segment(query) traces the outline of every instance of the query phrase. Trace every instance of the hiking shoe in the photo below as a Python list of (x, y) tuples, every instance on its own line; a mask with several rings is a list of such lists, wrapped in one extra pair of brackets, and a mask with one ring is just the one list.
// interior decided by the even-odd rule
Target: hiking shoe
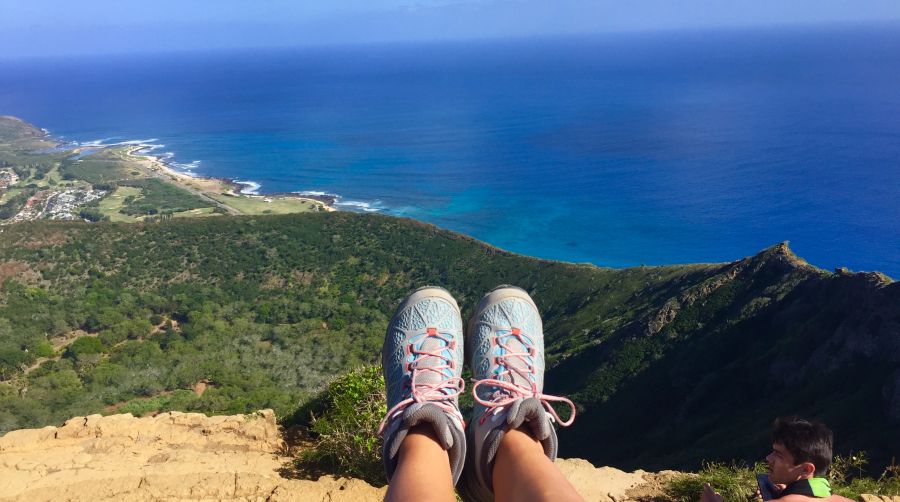
[(466, 444), (464, 432), (464, 421), (458, 407), (458, 395), (464, 390), (464, 382), (461, 377), (463, 354), (462, 324), (459, 307), (449, 292), (441, 288), (426, 286), (415, 291), (402, 302), (389, 323), (382, 352), (382, 361), (389, 409), (379, 428), (379, 433), (384, 439), (382, 452), (387, 476), (390, 481), (397, 464), (397, 455), (403, 441), (412, 427), (426, 423), (432, 426), (441, 446), (448, 451), (454, 486), (459, 479), (465, 460)]
[[(575, 405), (568, 399), (543, 394), (544, 350), (542, 323), (538, 310), (528, 293), (520, 288), (504, 285), (496, 288), (483, 297), (470, 320), (467, 331), (470, 366), (475, 381), (472, 391), (475, 401), (472, 419), (468, 429), (469, 454), (465, 478), (459, 489), (467, 500), (493, 501), (492, 475), (493, 461), (506, 431), (526, 426), (534, 438), (540, 441), (545, 454), (552, 460), (556, 459), (558, 443), (552, 422), (558, 422), (563, 426), (569, 426), (575, 418)], [(561, 421), (550, 402), (565, 402), (573, 412), (567, 421)]]

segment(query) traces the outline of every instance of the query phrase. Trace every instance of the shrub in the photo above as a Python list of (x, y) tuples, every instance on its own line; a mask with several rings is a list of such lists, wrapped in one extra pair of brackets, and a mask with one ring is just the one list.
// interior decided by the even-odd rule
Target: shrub
[(303, 451), (299, 461), (300, 466), (363, 479), (375, 485), (384, 485), (384, 479), (379, 440), (377, 433), (379, 424), (387, 410), (384, 380), (379, 366), (368, 366), (353, 371), (334, 380), (327, 389), (297, 411), (293, 417), (299, 424), (306, 427), (315, 444), (313, 448)]
[(757, 487), (755, 473), (760, 472), (766, 472), (767, 468), (764, 463), (758, 463), (752, 468), (740, 463), (733, 463), (729, 465), (717, 462), (705, 463), (699, 474), (685, 474), (677, 476), (670, 482), (666, 490), (668, 499), (677, 502), (695, 502), (699, 499), (704, 483), (708, 483), (721, 494), (726, 502), (746, 502), (754, 498)]
[(79, 338), (66, 349), (65, 353), (65, 357), (74, 358), (82, 355), (93, 354), (97, 354), (103, 351), (104, 347), (103, 342), (97, 337), (85, 336)]
[(35, 344), (33, 348), (33, 352), (36, 357), (46, 357), (48, 358), (54, 356), (54, 351), (53, 347), (51, 343), (45, 340), (41, 340)]
[(864, 475), (869, 458), (865, 452), (852, 452), (847, 456), (836, 455), (828, 474), (834, 493), (848, 498), (859, 499), (861, 494), (868, 494), (886, 496), (900, 496), (900, 465), (893, 464), (887, 467), (878, 480)]
[[(672, 479), (664, 489), (666, 499), (675, 502), (693, 502), (698, 500), (704, 483), (708, 483), (720, 493), (726, 502), (746, 502), (754, 499), (757, 488), (755, 473), (767, 473), (767, 465), (762, 462), (757, 463), (752, 469), (743, 464), (733, 463), (729, 465), (714, 462), (705, 464), (699, 473), (688, 473), (679, 475)], [(864, 476), (864, 469), (868, 461), (865, 452), (857, 452), (845, 457), (839, 455), (835, 457), (828, 474), (833, 493), (852, 499), (860, 499), (860, 494), (870, 494), (884, 496), (900, 496), (900, 465), (893, 464), (887, 467), (878, 479)]]
[(79, 212), (79, 216), (83, 219), (88, 221), (95, 222), (103, 220), (105, 217), (99, 209), (93, 208), (82, 208)]
[(163, 395), (146, 398), (136, 398), (129, 401), (117, 409), (117, 413), (131, 413), (136, 416), (142, 416), (153, 413), (175, 410), (182, 410), (186, 411), (190, 409), (190, 404), (197, 400), (197, 396), (193, 391), (181, 389), (167, 395)]
[(17, 347), (7, 346), (0, 346), (0, 380), (9, 378), (18, 373), (21, 365), (25, 364), (29, 361), (28, 354)]

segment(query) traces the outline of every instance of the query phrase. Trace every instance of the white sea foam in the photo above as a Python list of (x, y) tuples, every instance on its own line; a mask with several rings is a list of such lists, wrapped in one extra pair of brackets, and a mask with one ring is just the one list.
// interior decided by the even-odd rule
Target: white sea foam
[[(166, 145), (160, 144), (142, 144), (140, 148), (132, 152), (133, 155), (142, 156), (150, 156), (151, 152), (158, 149), (162, 148)], [(167, 156), (167, 153), (164, 153), (160, 156), (163, 158), (168, 158), (171, 156)], [(107, 145), (101, 145), (104, 146), (109, 146)]]
[(94, 147), (102, 146), (106, 143), (105, 142), (116, 138), (105, 138), (103, 139), (95, 140), (77, 143), (81, 146)]
[(154, 138), (138, 140), (129, 140), (109, 143), (109, 141), (117, 139), (118, 138), (113, 137), (111, 138), (106, 138), (98, 140), (94, 140), (80, 143), (81, 146), (96, 147), (122, 146), (133, 145), (153, 145), (159, 138)]
[(336, 206), (341, 206), (346, 207), (352, 210), (354, 209), (359, 210), (366, 212), (377, 212), (383, 209), (379, 207), (374, 207), (380, 203), (380, 201), (371, 202), (358, 201), (350, 200), (346, 201), (336, 200), (334, 204)]
[(333, 204), (336, 208), (356, 212), (375, 212), (382, 211), (384, 208), (378, 200), (371, 202), (352, 200), (342, 200), (341, 196), (337, 194), (321, 191), (308, 190), (304, 191), (294, 191), (293, 193), (301, 196), (320, 197), (327, 197), (334, 200)]
[(189, 171), (193, 170), (199, 167), (201, 160), (196, 160), (186, 163), (171, 162), (172, 166), (182, 170)]
[(326, 197), (339, 198), (339, 196), (335, 194), (331, 194), (326, 192), (320, 191), (295, 191), (291, 192), (302, 196), (311, 196)]
[(242, 194), (253, 195), (259, 195), (258, 189), (262, 188), (260, 184), (252, 181), (247, 181), (233, 180), (233, 183), (245, 186), (247, 188), (243, 188), (238, 192)]

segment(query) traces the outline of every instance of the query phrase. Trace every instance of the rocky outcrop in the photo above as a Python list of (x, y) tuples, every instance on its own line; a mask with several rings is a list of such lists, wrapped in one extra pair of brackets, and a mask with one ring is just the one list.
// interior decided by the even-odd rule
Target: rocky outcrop
[[(787, 278), (793, 274), (796, 278), (786, 281), (786, 285), (779, 285), (783, 290), (793, 287), (799, 279), (809, 274), (816, 275), (822, 272), (810, 265), (791, 251), (786, 241), (768, 248), (753, 256), (727, 264), (716, 274), (699, 284), (684, 291), (677, 297), (671, 298), (660, 308), (644, 320), (644, 336), (656, 335), (675, 320), (679, 312), (690, 307), (699, 302), (701, 304), (719, 289), (740, 277), (749, 278), (760, 275), (773, 274)], [(785, 291), (765, 291), (766, 297), (761, 298), (766, 304), (769, 300), (768, 296), (777, 296)]]
[(201, 414), (172, 412), (146, 418), (135, 418), (129, 414), (106, 416), (95, 415), (70, 419), (61, 427), (12, 431), (0, 439), (0, 500), (45, 501), (70, 500), (238, 500), (303, 501), (336, 500), (373, 501), (382, 499), (384, 491), (359, 480), (341, 479), (325, 476), (316, 481), (284, 478), (278, 472), (293, 459), (283, 455), (283, 445), (272, 410), (267, 410), (249, 415), (207, 417)]
[[(136, 418), (129, 414), (106, 416), (94, 415), (69, 419), (63, 426), (13, 431), (0, 438), (0, 500), (30, 501), (173, 500), (359, 501), (382, 501), (386, 488), (376, 488), (360, 480), (323, 476), (315, 480), (289, 478), (293, 459), (287, 455), (272, 410), (265, 410), (253, 414), (209, 417), (201, 414), (172, 412), (144, 418)], [(656, 479), (657, 475), (640, 471), (629, 473), (608, 467), (596, 468), (584, 459), (558, 460), (560, 468), (587, 500), (610, 502), (631, 499), (628, 494)]]

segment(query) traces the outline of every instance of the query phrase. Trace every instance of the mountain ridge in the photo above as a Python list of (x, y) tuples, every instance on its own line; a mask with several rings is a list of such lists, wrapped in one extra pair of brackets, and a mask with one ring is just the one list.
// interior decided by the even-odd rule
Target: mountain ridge
[[(702, 459), (757, 459), (776, 414), (797, 413), (820, 416), (836, 429), (838, 452), (867, 449), (876, 469), (887, 463), (899, 442), (896, 425), (900, 290), (897, 283), (871, 273), (827, 272), (808, 265), (782, 243), (732, 263), (610, 269), (542, 260), (512, 254), (430, 225), (384, 216), (333, 213), (279, 216), (223, 217), (135, 224), (39, 222), (6, 226), (0, 240), (0, 270), (5, 270), (0, 303), (0, 367), (6, 374), (0, 388), (0, 426), (3, 430), (52, 423), (114, 405), (142, 412), (174, 410), (231, 413), (271, 406), (283, 417), (342, 369), (375, 362), (389, 315), (403, 294), (426, 282), (448, 287), (468, 312), (481, 293), (502, 282), (523, 285), (537, 301), (545, 321), (548, 392), (570, 394), (581, 407), (574, 427), (560, 432), (563, 453), (622, 468), (696, 468)], [(21, 370), (46, 340), (75, 329), (98, 334), (93, 342), (73, 345), (25, 376)], [(201, 397), (190, 390), (201, 379), (212, 383)], [(846, 407), (868, 410), (862, 421)], [(789, 389), (799, 381), (805, 390), (796, 396)]]

